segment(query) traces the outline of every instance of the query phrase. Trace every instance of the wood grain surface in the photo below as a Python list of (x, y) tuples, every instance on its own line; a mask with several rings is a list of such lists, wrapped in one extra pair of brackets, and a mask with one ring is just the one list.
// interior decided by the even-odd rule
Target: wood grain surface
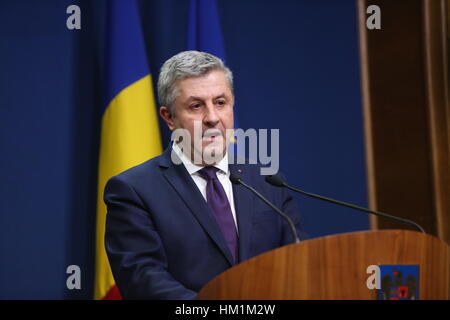
[(409, 264), (420, 265), (420, 282), (419, 293), (420, 299), (449, 299), (450, 283), (450, 249), (448, 245), (433, 236), (412, 231), (402, 230), (381, 230), (379, 231), (359, 232), (322, 237), (283, 247), (253, 258), (230, 269), (211, 281), (199, 292), (199, 299), (295, 299), (376, 299), (376, 290), (368, 290), (366, 282), (369, 275), (366, 271), (369, 265)]

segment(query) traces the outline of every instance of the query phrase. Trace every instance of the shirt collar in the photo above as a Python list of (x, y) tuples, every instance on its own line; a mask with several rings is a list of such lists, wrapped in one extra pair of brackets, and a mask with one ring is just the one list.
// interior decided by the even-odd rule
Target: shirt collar
[[(175, 142), (173, 142), (172, 147), (172, 148), (175, 153), (180, 159), (184, 165), (190, 175), (196, 173), (204, 167), (202, 166), (201, 166), (193, 164), (189, 157), (186, 156)], [(213, 166), (217, 168), (222, 172), (228, 174), (229, 169), (228, 166), (228, 157), (227, 152), (224, 157), (216, 164)]]

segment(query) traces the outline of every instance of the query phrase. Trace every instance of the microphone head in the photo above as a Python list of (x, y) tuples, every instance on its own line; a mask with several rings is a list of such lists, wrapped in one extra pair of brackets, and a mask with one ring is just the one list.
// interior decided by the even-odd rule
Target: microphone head
[(281, 187), (285, 186), (285, 183), (282, 178), (278, 175), (268, 175), (270, 176), (266, 176), (265, 181), (266, 179), (266, 182), (274, 186)]
[(234, 184), (241, 184), (241, 177), (239, 175), (232, 172), (230, 172), (230, 177), (229, 177), (231, 182)]

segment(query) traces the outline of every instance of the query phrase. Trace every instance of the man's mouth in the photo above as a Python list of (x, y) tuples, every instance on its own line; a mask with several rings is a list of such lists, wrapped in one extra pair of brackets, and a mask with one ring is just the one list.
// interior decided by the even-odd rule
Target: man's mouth
[(202, 136), (203, 140), (209, 141), (213, 141), (222, 136), (222, 133), (219, 131), (205, 131)]

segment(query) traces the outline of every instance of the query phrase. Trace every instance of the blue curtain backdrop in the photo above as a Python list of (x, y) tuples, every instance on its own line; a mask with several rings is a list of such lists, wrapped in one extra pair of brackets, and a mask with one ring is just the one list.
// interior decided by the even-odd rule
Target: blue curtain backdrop
[[(0, 298), (25, 299), (88, 299), (92, 297), (95, 230), (97, 162), (101, 107), (101, 84), (105, 9), (106, 1), (24, 1), (0, 1), (0, 212)], [(356, 4), (354, 0), (282, 0), (260, 1), (217, 0), (228, 62), (235, 75), (236, 113), (242, 128), (280, 128), (280, 166), (292, 184), (306, 190), (362, 205), (367, 205), (359, 68)], [(157, 71), (165, 60), (185, 48), (189, 0), (156, 0), (139, 2), (151, 70)], [(331, 234), (368, 229), (368, 219), (365, 215), (311, 199), (297, 196), (302, 212), (304, 232), (311, 238)], [(69, 291), (66, 287), (66, 267), (72, 264), (80, 265), (82, 273), (82, 289)], [(73, 3), (81, 7), (82, 29), (78, 31), (66, 29), (66, 8)], [(161, 121), (163, 141), (167, 145), (170, 134)]]

